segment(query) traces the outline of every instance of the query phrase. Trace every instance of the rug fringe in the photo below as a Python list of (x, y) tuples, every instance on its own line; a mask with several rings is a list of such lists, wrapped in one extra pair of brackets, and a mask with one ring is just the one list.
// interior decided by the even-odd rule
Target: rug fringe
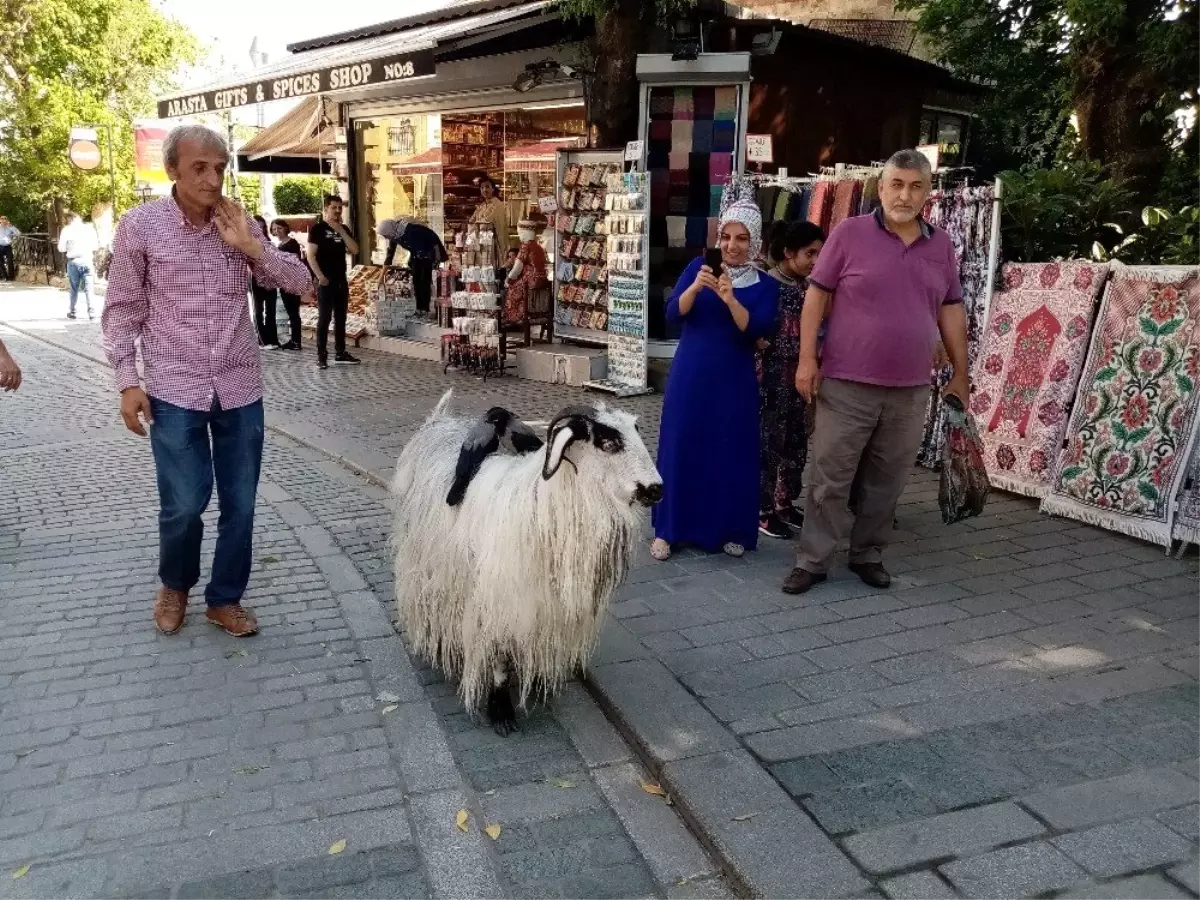
[(1045, 497), (1049, 491), (1049, 484), (1040, 485), (1008, 476), (989, 472), (988, 476), (990, 484), (993, 488), (1027, 497), (1038, 499)]
[(1156, 523), (1148, 524), (1135, 521), (1119, 513), (1104, 512), (1059, 495), (1049, 494), (1042, 500), (1040, 511), (1045, 514), (1060, 516), (1119, 533), (1157, 545), (1169, 548), (1171, 544), (1170, 528), (1164, 523)]

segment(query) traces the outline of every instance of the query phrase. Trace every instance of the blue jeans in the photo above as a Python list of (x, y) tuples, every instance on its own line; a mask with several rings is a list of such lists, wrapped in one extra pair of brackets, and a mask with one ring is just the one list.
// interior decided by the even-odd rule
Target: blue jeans
[(252, 541), (256, 492), (261, 466), (264, 437), (263, 401), (224, 411), (216, 399), (208, 412), (185, 409), (152, 397), (151, 447), (155, 461), (160, 502), (160, 580), (165, 587), (189, 592), (199, 580), (203, 523), (201, 518), (211, 498), (215, 472), (220, 512), (212, 575), (204, 594), (208, 606), (218, 606), (239, 603), (246, 589), (252, 565)]
[(88, 315), (92, 317), (91, 282), (92, 271), (90, 266), (76, 261), (69, 261), (67, 267), (67, 273), (70, 291), (70, 314), (75, 315), (78, 293), (82, 290), (86, 300)]

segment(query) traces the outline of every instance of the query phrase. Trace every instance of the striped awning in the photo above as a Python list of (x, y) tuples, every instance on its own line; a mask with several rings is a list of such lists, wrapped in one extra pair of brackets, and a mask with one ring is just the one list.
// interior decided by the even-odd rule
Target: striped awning
[(333, 155), (335, 147), (335, 130), (338, 114), (337, 104), (328, 98), (308, 96), (276, 122), (262, 130), (239, 149), (239, 155), (253, 161), (268, 156), (328, 157)]

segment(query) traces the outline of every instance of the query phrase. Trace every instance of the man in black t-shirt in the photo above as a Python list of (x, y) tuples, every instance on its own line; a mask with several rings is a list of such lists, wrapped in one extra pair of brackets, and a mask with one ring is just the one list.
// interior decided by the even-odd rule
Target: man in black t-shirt
[(328, 368), (327, 354), (328, 330), (332, 317), (335, 333), (335, 364), (356, 364), (360, 361), (346, 352), (346, 322), (348, 306), (347, 254), (357, 255), (359, 247), (342, 223), (343, 203), (341, 196), (327, 195), (324, 202), (323, 221), (316, 223), (308, 232), (307, 257), (311, 268), (318, 281), (318, 323), (317, 344), (319, 369)]

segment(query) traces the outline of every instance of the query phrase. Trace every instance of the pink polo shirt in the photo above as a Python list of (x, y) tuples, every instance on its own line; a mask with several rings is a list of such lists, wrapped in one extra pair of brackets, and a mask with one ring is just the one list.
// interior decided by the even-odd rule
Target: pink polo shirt
[(890, 387), (908, 387), (928, 384), (938, 339), (938, 316), (942, 305), (963, 302), (954, 249), (946, 233), (921, 220), (922, 235), (910, 246), (885, 227), (881, 209), (873, 214), (849, 218), (837, 225), (824, 246), (809, 281), (833, 294), (822, 349), (822, 373), (824, 377)]

